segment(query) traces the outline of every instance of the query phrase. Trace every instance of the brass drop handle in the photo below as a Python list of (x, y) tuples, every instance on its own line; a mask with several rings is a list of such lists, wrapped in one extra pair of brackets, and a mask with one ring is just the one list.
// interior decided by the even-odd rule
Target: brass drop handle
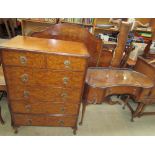
[(68, 94), (64, 92), (64, 93), (61, 94), (61, 97), (65, 98), (69, 95)]
[(28, 80), (28, 75), (27, 74), (23, 74), (21, 77), (21, 81), (23, 82), (27, 82)]
[(31, 105), (26, 105), (25, 108), (29, 113), (31, 109)]
[(60, 120), (59, 123), (60, 126), (64, 126), (64, 121)]
[(27, 120), (28, 125), (32, 125), (32, 120), (30, 119)]
[(63, 79), (63, 83), (66, 84), (69, 82), (69, 78), (68, 77), (64, 77)]
[(65, 68), (70, 68), (70, 66), (71, 62), (69, 60), (65, 60), (64, 62)]
[(65, 112), (65, 108), (63, 106), (61, 109), (62, 114), (63, 113)]
[(21, 64), (26, 64), (27, 62), (27, 58), (24, 56), (20, 56), (20, 60)]
[(29, 96), (29, 91), (24, 91), (23, 96), (24, 94), (24, 98), (28, 98)]

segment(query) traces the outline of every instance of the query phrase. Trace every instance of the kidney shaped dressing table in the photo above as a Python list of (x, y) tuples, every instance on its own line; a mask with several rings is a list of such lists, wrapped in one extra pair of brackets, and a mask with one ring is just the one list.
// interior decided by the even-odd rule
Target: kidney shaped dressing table
[(126, 103), (129, 108), (131, 111), (132, 115), (132, 119), (138, 115), (142, 107), (142, 104), (139, 104), (141, 103), (148, 97), (151, 89), (154, 85), (151, 79), (145, 75), (132, 70), (127, 69), (107, 68), (99, 67), (93, 68), (95, 67), (92, 67), (87, 70), (86, 82), (83, 99), (83, 103), (82, 116), (80, 124), (82, 124), (86, 107), (89, 104), (100, 104), (107, 99), (107, 97), (111, 95), (115, 95), (126, 94), (131, 96), (139, 103), (137, 107), (135, 111), (132, 108), (128, 102)]

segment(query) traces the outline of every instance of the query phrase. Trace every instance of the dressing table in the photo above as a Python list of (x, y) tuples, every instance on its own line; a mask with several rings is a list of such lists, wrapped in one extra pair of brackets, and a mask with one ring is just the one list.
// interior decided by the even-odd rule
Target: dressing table
[[(150, 94), (150, 91), (154, 85), (151, 79), (149, 78), (145, 75), (132, 70), (125, 69), (111, 68), (96, 67), (92, 67), (87, 70), (86, 82), (84, 92), (83, 101), (82, 116), (80, 124), (81, 125), (83, 121), (84, 115), (86, 108), (87, 105), (92, 104), (100, 104), (104, 101), (105, 101), (109, 100), (108, 96), (115, 95), (121, 95), (121, 94), (125, 95), (130, 95), (137, 102), (143, 102), (146, 97)], [(134, 117), (137, 117), (142, 107), (142, 104), (138, 104), (138, 105), (135, 111), (132, 108), (128, 102), (126, 102), (127, 105), (131, 111), (132, 115), (132, 121)]]

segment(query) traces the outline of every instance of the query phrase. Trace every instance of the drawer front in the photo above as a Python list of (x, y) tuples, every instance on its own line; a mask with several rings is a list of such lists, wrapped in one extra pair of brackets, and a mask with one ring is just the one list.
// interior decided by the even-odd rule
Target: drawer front
[(84, 74), (83, 72), (62, 71), (55, 71), (44, 69), (38, 69), (22, 67), (5, 67), (6, 73), (7, 81), (9, 85), (17, 84), (24, 85), (32, 85), (49, 86), (67, 87), (71, 87), (82, 88), (83, 84), (83, 80)]
[(28, 84), (32, 84), (34, 83), (33, 79), (34, 81), (33, 74), (33, 70), (29, 68), (23, 67), (11, 67), (5, 66), (5, 75), (7, 79), (7, 84), (10, 85), (19, 85)]
[(14, 114), (14, 123), (17, 125), (36, 126), (58, 126), (71, 127), (75, 126), (76, 120), (76, 116), (72, 117), (74, 116), (55, 116), (39, 115), (32, 115), (18, 114)]
[(32, 67), (41, 68), (45, 68), (45, 58), (43, 54), (34, 53), (28, 52), (8, 50), (6, 53), (6, 51), (2, 52), (3, 56), (3, 61), (5, 65), (20, 66)]
[(43, 114), (61, 114), (76, 115), (78, 114), (78, 110), (80, 105), (78, 104), (64, 103), (60, 103), (44, 102), (39, 101), (33, 102), (28, 102), (24, 101), (20, 100), (22, 101), (11, 101), (11, 108), (14, 113), (20, 113)]
[(71, 70), (80, 71), (84, 71), (86, 66), (86, 60), (82, 58), (77, 57), (61, 56), (50, 55), (48, 56), (47, 57), (47, 68), (49, 68), (57, 70)]
[(60, 102), (66, 102), (75, 103), (79, 103), (80, 100), (81, 90), (77, 89), (66, 89), (60, 88), (44, 87), (38, 86), (40, 87), (26, 86), (23, 87), (19, 85), (11, 85), (13, 86), (9, 86), (9, 95), (11, 100), (32, 100), (43, 101)]
[(138, 96), (139, 92), (140, 94), (141, 88), (136, 87), (132, 86), (116, 86), (114, 87), (110, 87), (106, 89), (106, 96), (114, 94), (130, 94), (136, 96)]

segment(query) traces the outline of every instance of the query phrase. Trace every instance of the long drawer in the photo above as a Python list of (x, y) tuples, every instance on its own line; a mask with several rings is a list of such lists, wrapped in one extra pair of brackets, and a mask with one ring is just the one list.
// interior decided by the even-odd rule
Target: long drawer
[(55, 71), (47, 69), (38, 69), (22, 67), (5, 67), (6, 74), (7, 80), (8, 85), (18, 84), (23, 85), (32, 85), (49, 86), (68, 87), (72, 88), (70, 87), (82, 88), (83, 84), (83, 82), (84, 72), (80, 72), (64, 71)]
[(24, 51), (20, 51), (8, 50), (6, 51), (5, 49), (5, 52), (2, 52), (3, 56), (3, 62), (5, 65), (20, 66), (32, 67), (41, 68), (45, 68), (46, 63), (44, 55), (39, 53), (33, 53)]
[(76, 120), (76, 116), (56, 116), (40, 115), (33, 115), (17, 114), (13, 114), (14, 121), (15, 125), (36, 126), (62, 126), (66, 127), (75, 126)]
[(33, 102), (35, 101), (27, 102), (22, 100), (20, 101), (11, 101), (11, 108), (14, 113), (20, 113), (43, 114), (61, 114), (76, 115), (78, 114), (78, 110), (80, 105), (79, 104), (65, 103), (60, 103), (44, 102), (39, 101)]
[(75, 103), (79, 103), (81, 96), (81, 90), (79, 89), (73, 89), (65, 88), (67, 89), (59, 88), (48, 87), (34, 86), (29, 86), (13, 85), (9, 85), (9, 95), (11, 100), (30, 100), (43, 101), (60, 102), (66, 102)]

